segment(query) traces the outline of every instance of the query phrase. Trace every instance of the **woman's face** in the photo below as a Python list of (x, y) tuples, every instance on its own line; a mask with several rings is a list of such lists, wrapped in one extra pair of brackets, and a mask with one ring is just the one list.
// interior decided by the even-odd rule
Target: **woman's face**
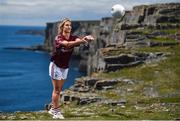
[(70, 33), (72, 28), (71, 23), (70, 21), (67, 21), (64, 23), (63, 30), (65, 33)]

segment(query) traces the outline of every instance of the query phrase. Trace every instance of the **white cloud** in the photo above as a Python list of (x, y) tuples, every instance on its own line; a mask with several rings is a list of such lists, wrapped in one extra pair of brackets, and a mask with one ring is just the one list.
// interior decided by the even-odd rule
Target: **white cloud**
[(56, 21), (64, 17), (69, 17), (72, 19), (78, 20), (79, 19), (84, 20), (91, 19), (89, 20), (99, 19), (106, 16), (110, 16), (110, 10), (112, 5), (117, 4), (121, 4), (127, 9), (132, 9), (133, 6), (143, 4), (163, 3), (168, 2), (177, 2), (180, 0), (88, 0), (90, 1), (84, 0), (0, 0), (0, 24), (20, 24), (37, 25), (42, 24), (40, 25), (45, 25), (46, 22)]

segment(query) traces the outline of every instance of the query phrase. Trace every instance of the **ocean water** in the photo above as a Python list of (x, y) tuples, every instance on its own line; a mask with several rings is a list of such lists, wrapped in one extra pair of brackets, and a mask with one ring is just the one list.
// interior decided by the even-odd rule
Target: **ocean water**
[[(14, 26), (0, 26), (0, 111), (4, 112), (27, 111), (38, 111), (44, 109), (44, 104), (49, 103), (51, 100), (52, 86), (50, 78), (48, 74), (48, 71), (50, 56), (47, 52), (33, 51), (21, 50), (13, 49), (4, 49), (10, 47), (24, 47), (34, 45), (42, 44), (45, 37), (38, 35), (16, 34), (17, 31), (22, 30), (42, 30), (46, 27), (36, 27)], [(86, 74), (78, 72), (78, 61), (76, 60), (71, 61), (68, 77), (65, 83), (63, 89), (67, 89), (74, 83), (74, 79), (81, 76)]]

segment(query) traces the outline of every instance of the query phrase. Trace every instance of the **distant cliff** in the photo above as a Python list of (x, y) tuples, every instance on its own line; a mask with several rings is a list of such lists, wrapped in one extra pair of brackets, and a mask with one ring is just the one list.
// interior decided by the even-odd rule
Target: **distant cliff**
[[(147, 5), (135, 6), (132, 11), (126, 11), (126, 14), (122, 21), (118, 19), (114, 19), (110, 17), (106, 17), (96, 21), (73, 21), (73, 34), (81, 36), (91, 34), (97, 39), (93, 42), (87, 47), (83, 46), (75, 49), (74, 55), (77, 55), (81, 57), (80, 70), (85, 71), (90, 75), (93, 71), (102, 70), (108, 70), (108, 64), (115, 66), (117, 63), (114, 63), (114, 61), (110, 61), (106, 62), (105, 56), (104, 51), (108, 50), (109, 47), (113, 47), (114, 49), (119, 48), (131, 48), (149, 46), (153, 46), (158, 45), (163, 43), (161, 42), (154, 41), (161, 37), (175, 40), (175, 42), (172, 44), (179, 43), (180, 38), (180, 34), (179, 30), (180, 26), (180, 3), (171, 3), (167, 4), (161, 4)], [(52, 51), (52, 46), (53, 40), (57, 33), (57, 26), (58, 22), (53, 23), (47, 23), (46, 32), (46, 36), (45, 40), (44, 45), (45, 50)], [(168, 30), (172, 29), (176, 29), (178, 31), (174, 32), (165, 32), (159, 31), (164, 29)], [(131, 61), (130, 65), (135, 62), (136, 65), (136, 62)], [(122, 65), (122, 63), (118, 63), (119, 64), (118, 66)], [(126, 65), (130, 63), (125, 63)], [(166, 45), (167, 43), (163, 44)]]

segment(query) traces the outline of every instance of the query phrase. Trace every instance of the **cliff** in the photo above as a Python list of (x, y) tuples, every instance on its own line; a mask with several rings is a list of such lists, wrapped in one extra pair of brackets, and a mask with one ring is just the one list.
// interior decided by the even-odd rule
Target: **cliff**
[[(169, 4), (158, 4), (152, 5), (146, 6), (148, 5), (135, 6), (132, 11), (126, 11), (126, 14), (123, 20), (115, 19), (110, 17), (106, 17), (96, 21), (73, 21), (73, 34), (81, 36), (91, 34), (97, 39), (87, 47), (83, 46), (75, 49), (74, 55), (82, 57), (81, 58), (79, 69), (82, 71), (86, 71), (89, 76), (93, 71), (100, 70), (108, 70), (106, 62), (104, 59), (105, 58), (101, 51), (106, 49), (108, 47), (118, 48), (122, 47), (129, 48), (142, 47), (149, 46), (153, 46), (161, 44), (163, 46), (162, 42), (153, 41), (161, 36), (162, 38), (166, 38), (176, 40), (172, 43), (170, 42), (163, 45), (173, 44), (179, 43), (180, 36), (180, 32), (178, 31), (174, 33), (162, 32), (160, 31), (166, 29), (168, 30), (177, 29), (180, 27), (179, 21), (180, 22), (179, 12), (180, 4), (178, 3), (171, 3)], [(45, 40), (44, 45), (45, 50), (52, 51), (52, 45), (54, 38), (57, 33), (57, 26), (58, 22), (53, 23), (47, 23), (46, 32), (46, 36)], [(138, 62), (132, 62), (136, 64)], [(115, 62), (110, 64), (116, 64)], [(128, 64), (126, 63), (125, 67)], [(129, 64), (132, 65), (132, 63)]]
[[(102, 25), (99, 30), (99, 35), (95, 44), (98, 47), (94, 49), (99, 51), (94, 52), (90, 50), (95, 50), (90, 48), (89, 63), (86, 65), (89, 65), (88, 70), (88, 75), (97, 70), (108, 71), (114, 71), (122, 68), (140, 64), (139, 56), (143, 58), (142, 54), (138, 54), (138, 56), (135, 53), (128, 49), (129, 48), (150, 47), (159, 45), (166, 46), (179, 44), (180, 36), (180, 32), (179, 30), (180, 26), (179, 21), (180, 23), (180, 10), (179, 12), (180, 4), (178, 3), (172, 3), (168, 4), (158, 4), (146, 6), (144, 5), (134, 7), (132, 11), (127, 11), (125, 16), (122, 20), (110, 18), (102, 19), (101, 24)], [(121, 55), (127, 53), (130, 55), (126, 54), (124, 59)], [(114, 51), (119, 54), (110, 54)], [(134, 59), (129, 60), (128, 58), (132, 58), (134, 55)], [(162, 41), (165, 40), (171, 40), (169, 41)], [(123, 61), (126, 60), (126, 62)], [(108, 62), (107, 60), (108, 57)]]

